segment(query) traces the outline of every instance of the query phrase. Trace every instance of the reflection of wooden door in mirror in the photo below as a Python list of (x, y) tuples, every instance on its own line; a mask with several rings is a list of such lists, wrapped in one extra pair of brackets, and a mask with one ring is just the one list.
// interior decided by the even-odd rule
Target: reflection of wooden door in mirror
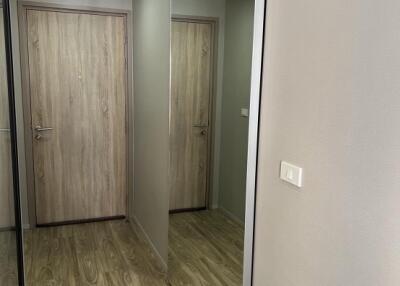
[(10, 135), (9, 130), (9, 110), (8, 99), (7, 76), (4, 35), (3, 10), (4, 9), (0, 8), (0, 230), (14, 226), (14, 212), (13, 195), (12, 176)]
[(213, 23), (179, 20), (173, 20), (172, 25), (172, 71), (171, 94), (171, 171), (170, 210), (181, 210), (205, 208), (207, 196), (209, 164), (210, 108), (211, 103), (212, 77)]
[(126, 64), (126, 17), (112, 14), (78, 12), (57, 10), (40, 10), (36, 9), (27, 9), (26, 16), (29, 64), (29, 78), (33, 140), (34, 173), (37, 223), (40, 225), (119, 217), (126, 215), (126, 171), (127, 149), (126, 104), (127, 69)]

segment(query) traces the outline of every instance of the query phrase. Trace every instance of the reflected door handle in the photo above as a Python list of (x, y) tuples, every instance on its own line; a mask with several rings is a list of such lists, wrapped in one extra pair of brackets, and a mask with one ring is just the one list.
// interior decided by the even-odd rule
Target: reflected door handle
[(10, 131), (10, 129), (6, 128), (0, 128), (0, 132), (3, 133), (9, 133)]
[(33, 129), (37, 132), (41, 132), (50, 131), (54, 129), (51, 127), (45, 127), (37, 126)]

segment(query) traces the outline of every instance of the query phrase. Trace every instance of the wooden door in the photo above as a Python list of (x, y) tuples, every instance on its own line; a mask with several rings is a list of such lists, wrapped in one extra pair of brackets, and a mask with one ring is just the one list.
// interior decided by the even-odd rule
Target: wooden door
[(213, 25), (209, 23), (182, 21), (178, 20), (172, 22), (172, 73), (171, 116), (171, 174), (172, 186), (170, 194), (170, 210), (194, 209), (206, 207), (208, 183), (209, 159), (210, 113), (212, 78), (211, 74), (212, 64)]
[(9, 111), (8, 98), (7, 75), (6, 61), (5, 46), (4, 33), (3, 12), (3, 8), (0, 7), (0, 230), (3, 228), (8, 228), (14, 226), (14, 211), (13, 196), (11, 152), (9, 125)]
[(127, 83), (125, 46), (126, 38), (126, 18), (121, 16), (28, 9), (26, 16), (28, 44), (31, 110), (33, 137), (33, 150), (37, 224), (44, 224), (121, 216), (126, 215), (126, 162), (127, 158), (126, 145), (126, 87)]

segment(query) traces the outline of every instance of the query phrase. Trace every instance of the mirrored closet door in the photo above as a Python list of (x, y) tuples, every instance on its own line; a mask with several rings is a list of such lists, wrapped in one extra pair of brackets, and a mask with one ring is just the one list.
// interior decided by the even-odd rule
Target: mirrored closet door
[(172, 0), (171, 31), (171, 84), (170, 107), (170, 174), (171, 178), (169, 209), (169, 278), (171, 285), (221, 285), (239, 286), (243, 285), (243, 268), (246, 202), (247, 151), (249, 144), (249, 113), (251, 89), (254, 9), (255, 0), (224, 0), (206, 1), (198, 0), (190, 1)]
[(20, 249), (16, 246), (21, 243), (20, 222), (15, 210), (15, 202), (16, 198), (14, 192), (18, 190), (14, 189), (13, 174), (13, 161), (17, 158), (13, 156), (16, 150), (12, 146), (16, 139), (12, 135), (13, 120), (9, 117), (15, 115), (10, 110), (10, 88), (11, 90), (9, 74), (12, 74), (10, 57), (10, 53), (5, 48), (9, 45), (10, 35), (6, 30), (9, 22), (8, 11), (8, 3), (5, 1), (0, 1), (0, 285), (5, 286), (11, 286), (22, 285), (23, 281), (18, 281), (18, 261), (22, 266), (21, 261), (22, 257), (19, 258), (18, 254)]

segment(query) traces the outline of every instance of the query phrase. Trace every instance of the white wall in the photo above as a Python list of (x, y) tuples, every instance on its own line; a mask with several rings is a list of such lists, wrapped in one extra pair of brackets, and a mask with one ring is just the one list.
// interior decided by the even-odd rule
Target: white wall
[[(325, 0), (269, 0), (268, 5), (267, 40), (262, 100), (255, 242), (255, 262), (254, 285), (261, 286), (351, 286), (400, 286), (400, 129), (397, 125), (400, 121), (400, 1), (350, 0), (329, 1)], [(299, 191), (279, 180), (279, 160), (285, 160), (304, 167), (304, 187)]]
[(211, 204), (214, 208), (218, 206), (219, 175), (220, 153), (221, 131), (222, 94), (223, 90), (223, 78), (224, 56), (225, 21), (225, 0), (172, 0), (172, 14), (175, 15), (194, 16), (211, 17), (219, 19), (217, 65), (217, 79), (216, 101), (215, 111), (216, 115), (214, 120), (215, 128), (214, 145), (213, 180), (211, 188), (212, 192)]
[(135, 173), (134, 188), (134, 217), (139, 222), (166, 266), (168, 255), (168, 228), (169, 198), (169, 106), (170, 64), (170, 2), (163, 0), (134, 0), (133, 6), (134, 10), (134, 37), (133, 56), (134, 78), (134, 151), (135, 155), (134, 164)]

